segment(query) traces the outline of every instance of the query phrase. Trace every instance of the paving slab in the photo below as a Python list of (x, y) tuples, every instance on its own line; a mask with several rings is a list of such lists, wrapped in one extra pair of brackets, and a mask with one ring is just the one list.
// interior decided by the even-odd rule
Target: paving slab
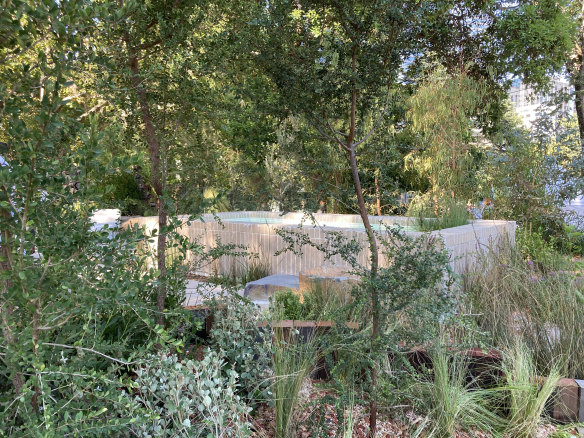
[[(201, 281), (189, 280), (186, 287), (185, 300), (182, 306), (198, 306), (203, 305), (205, 301), (215, 297), (220, 297), (227, 291), (224, 287)], [(261, 297), (246, 297), (252, 302), (262, 308), (269, 308), (269, 300)], [(234, 292), (241, 296), (244, 296), (244, 289), (240, 289)]]
[(297, 275), (271, 275), (266, 277), (247, 283), (244, 290), (243, 296), (255, 302), (269, 302), (269, 298), (274, 295), (277, 291), (291, 289), (298, 292), (299, 284), (299, 279)]
[[(222, 286), (200, 281), (192, 280), (188, 280), (186, 288), (186, 294), (184, 306), (193, 306), (202, 305), (204, 301), (215, 297), (219, 297), (224, 294), (226, 290)], [(236, 293), (243, 297), (243, 290), (238, 290)]]

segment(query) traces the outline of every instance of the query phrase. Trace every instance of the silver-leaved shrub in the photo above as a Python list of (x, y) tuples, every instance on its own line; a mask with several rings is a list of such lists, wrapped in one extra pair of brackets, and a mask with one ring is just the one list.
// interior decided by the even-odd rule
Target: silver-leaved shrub
[(208, 350), (201, 361), (191, 360), (180, 360), (176, 355), (163, 352), (141, 361), (136, 370), (136, 377), (130, 392), (125, 395), (134, 402), (131, 410), (132, 432), (141, 438), (157, 437), (245, 437), (250, 435), (250, 427), (247, 417), (251, 409), (245, 404), (237, 393), (239, 377), (235, 371), (222, 372), (226, 366), (219, 353)]

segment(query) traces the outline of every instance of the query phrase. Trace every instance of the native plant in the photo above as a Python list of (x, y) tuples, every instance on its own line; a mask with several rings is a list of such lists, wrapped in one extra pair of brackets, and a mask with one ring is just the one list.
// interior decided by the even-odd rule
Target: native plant
[(214, 299), (209, 302), (213, 310), (214, 322), (209, 338), (209, 346), (212, 350), (220, 352), (221, 357), (225, 362), (222, 370), (227, 376), (232, 372), (237, 373), (240, 384), (237, 390), (242, 399), (247, 404), (253, 408), (268, 399), (268, 381), (271, 347), (268, 334), (258, 326), (262, 316), (257, 306), (236, 294), (227, 293), (219, 300)]
[(528, 233), (535, 232), (542, 233), (548, 242), (555, 240), (555, 245), (559, 248), (565, 246), (567, 234), (565, 227), (566, 213), (563, 209), (565, 203), (581, 193), (584, 183), (581, 172), (584, 156), (574, 126), (564, 120), (557, 124), (553, 123), (549, 116), (543, 116), (536, 121), (531, 132), (520, 126), (518, 121), (509, 116), (501, 128), (492, 138), (492, 145), (488, 152), (488, 157), (484, 171), (484, 178), (496, 201), (493, 205), (490, 213), (493, 218), (514, 218)]
[(519, 337), (521, 343), (530, 350), (538, 375), (545, 375), (551, 372), (550, 364), (556, 363), (558, 358), (562, 358), (560, 371), (567, 376), (578, 376), (584, 374), (584, 366), (579, 358), (584, 352), (584, 329), (580, 323), (584, 297), (581, 279), (569, 271), (569, 265), (564, 265), (561, 271), (556, 271), (554, 267), (546, 265), (546, 261), (558, 264), (559, 256), (554, 254), (550, 248), (545, 251), (551, 255), (544, 260), (524, 260), (519, 240), (517, 246), (512, 246), (507, 242), (500, 242), (498, 247), (488, 248), (478, 262), (476, 270), (465, 277), (465, 296), (464, 305), (466, 312), (477, 315), (476, 319), (478, 326), (490, 336), (490, 345), (495, 348), (511, 348), (515, 339)]
[(518, 341), (508, 351), (503, 368), (507, 386), (504, 388), (508, 394), (509, 419), (506, 430), (509, 435), (520, 438), (527, 438), (535, 436), (536, 429), (541, 424), (546, 404), (553, 395), (561, 375), (558, 366), (552, 363), (547, 377), (543, 379), (537, 376), (536, 368), (531, 353), (525, 345)]
[(418, 373), (410, 390), (418, 405), (426, 414), (425, 420), (412, 432), (414, 437), (422, 436), (442, 438), (455, 437), (457, 429), (467, 430), (474, 428), (483, 432), (491, 433), (501, 429), (504, 421), (496, 412), (491, 404), (496, 400), (497, 393), (488, 389), (481, 389), (476, 378), (469, 377), (468, 360), (462, 353), (454, 354), (444, 351), (442, 346), (430, 356), (432, 360), (431, 370), (425, 370), (426, 375)]
[(317, 363), (319, 354), (316, 341), (313, 335), (304, 340), (297, 332), (286, 333), (280, 328), (275, 328), (274, 331), (272, 363), (273, 373), (271, 389), (274, 398), (275, 410), (275, 438), (294, 438), (296, 434), (296, 419), (295, 414), (300, 398), (300, 392), (306, 379)]
[(431, 190), (425, 194), (426, 207), (434, 210), (437, 217), (442, 203), (471, 199), (476, 195), (477, 181), (475, 177), (479, 144), (476, 138), (476, 124), (474, 117), (482, 106), (486, 90), (485, 84), (463, 72), (456, 75), (448, 74), (445, 68), (436, 65), (426, 76), (410, 99), (408, 117), (411, 122), (411, 129), (419, 136), (420, 146), (406, 157), (406, 168), (412, 168), (428, 178)]
[[(165, 345), (180, 348), (182, 342), (172, 337), (184, 320), (182, 310), (174, 306), (171, 299), (161, 310), (154, 305), (161, 283), (178, 304), (185, 285), (179, 267), (186, 250), (185, 241), (168, 239), (178, 248), (176, 270), (170, 267), (164, 275), (147, 265), (151, 253), (141, 250), (143, 240), (153, 237), (138, 229), (93, 230), (91, 220), (92, 212), (101, 205), (102, 182), (108, 175), (131, 168), (132, 161), (118, 156), (105, 165), (101, 157), (104, 138), (97, 116), (85, 114), (85, 109), (76, 103), (80, 93), (78, 74), (96, 55), (91, 39), (97, 25), (92, 4), (66, 1), (41, 3), (16, 1), (8, 3), (2, 12), (3, 40), (0, 52), (0, 138), (2, 144), (2, 166), (0, 170), (0, 326), (2, 330), (0, 364), (0, 422), (8, 435), (23, 435), (34, 429), (47, 436), (119, 435), (128, 430), (128, 419), (122, 414), (129, 404), (119, 396), (129, 368), (138, 357)], [(155, 325), (164, 316), (166, 327)]]
[(370, 368), (369, 381), (370, 400), (376, 400), (375, 384), (378, 360), (387, 353), (388, 346), (395, 345), (399, 342), (421, 343), (435, 339), (439, 325), (448, 323), (453, 314), (455, 299), (453, 292), (454, 279), (447, 250), (440, 249), (440, 242), (428, 234), (413, 238), (397, 227), (388, 227), (384, 232), (376, 234), (381, 243), (383, 265), (374, 272), (369, 267), (359, 265), (357, 256), (361, 250), (358, 241), (346, 239), (341, 233), (326, 231), (324, 242), (312, 242), (306, 233), (282, 229), (276, 230), (288, 246), (282, 250), (301, 254), (303, 246), (309, 245), (323, 252), (327, 260), (337, 256), (346, 262), (351, 272), (359, 277), (359, 282), (352, 290), (351, 307), (358, 312), (362, 323), (369, 322), (371, 330), (360, 332), (357, 337), (350, 337), (355, 342), (350, 348), (361, 349), (362, 359), (368, 363)]
[(464, 225), (468, 223), (470, 217), (465, 204), (459, 201), (448, 199), (443, 199), (433, 205), (427, 202), (427, 196), (418, 196), (413, 199), (408, 208), (407, 215), (415, 218), (416, 224), (421, 231), (434, 231)]
[(224, 371), (225, 363), (219, 352), (207, 351), (201, 361), (181, 360), (175, 355), (167, 351), (141, 359), (135, 366), (135, 378), (125, 396), (131, 400), (131, 408), (121, 414), (132, 418), (130, 429), (135, 436), (182, 437), (212, 436), (220, 438), (231, 437), (241, 438), (250, 435), (250, 426), (247, 420), (247, 416), (251, 410), (238, 395), (239, 375), (233, 370)]

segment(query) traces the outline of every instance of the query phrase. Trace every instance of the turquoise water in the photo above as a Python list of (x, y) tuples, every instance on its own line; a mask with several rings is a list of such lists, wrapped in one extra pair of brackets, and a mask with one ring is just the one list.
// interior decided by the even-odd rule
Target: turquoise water
[[(273, 218), (251, 217), (244, 217), (240, 218), (228, 218), (222, 219), (222, 222), (250, 223), (267, 224), (297, 225), (282, 218)], [(318, 223), (319, 226), (330, 228), (341, 228), (358, 229), (363, 230), (365, 226), (361, 223), (349, 222), (340, 222), (328, 223)], [(385, 230), (385, 226), (378, 224), (371, 224), (373, 230), (380, 231)], [(402, 226), (401, 228), (406, 231), (415, 231), (415, 227), (409, 226)], [(311, 227), (314, 225), (310, 222), (306, 222), (302, 225), (305, 227)], [(389, 225), (393, 227), (397, 225)]]

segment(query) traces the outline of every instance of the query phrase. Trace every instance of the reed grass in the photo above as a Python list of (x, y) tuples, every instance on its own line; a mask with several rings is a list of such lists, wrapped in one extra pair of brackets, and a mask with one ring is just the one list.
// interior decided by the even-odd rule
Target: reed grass
[(470, 430), (474, 429), (493, 434), (504, 427), (505, 421), (492, 407), (496, 402), (496, 392), (489, 389), (481, 389), (475, 379), (468, 374), (468, 359), (463, 355), (450, 354), (440, 349), (432, 355), (432, 369), (428, 376), (416, 377), (417, 381), (412, 388), (412, 393), (418, 400), (418, 404), (426, 414), (425, 420), (413, 431), (412, 437), (441, 438), (450, 438), (456, 436), (457, 429)]
[(308, 339), (300, 339), (297, 333), (286, 334), (282, 329), (276, 329), (274, 333), (273, 350), (273, 369), (274, 373), (272, 391), (274, 396), (275, 410), (275, 438), (292, 438), (296, 437), (295, 416), (300, 398), (300, 393), (304, 383), (318, 361), (318, 349), (313, 336)]
[(530, 353), (533, 358), (535, 370), (539, 375), (550, 374), (555, 363), (561, 363), (560, 373), (567, 377), (578, 378), (584, 377), (584, 293), (582, 280), (568, 270), (562, 271), (554, 271), (545, 266), (523, 259), (520, 248), (514, 247), (507, 243), (496, 251), (492, 249), (487, 250), (478, 262), (478, 267), (476, 271), (466, 276), (464, 283), (467, 313), (475, 316), (479, 327), (487, 333), (490, 346), (502, 350), (513, 348), (517, 338)]
[(498, 389), (508, 394), (508, 405), (509, 411), (506, 435), (518, 438), (531, 438), (535, 436), (538, 426), (542, 423), (547, 402), (553, 395), (560, 377), (557, 364), (553, 364), (549, 373), (545, 379), (539, 379), (531, 353), (525, 345), (518, 341), (506, 354), (503, 369), (506, 385)]

